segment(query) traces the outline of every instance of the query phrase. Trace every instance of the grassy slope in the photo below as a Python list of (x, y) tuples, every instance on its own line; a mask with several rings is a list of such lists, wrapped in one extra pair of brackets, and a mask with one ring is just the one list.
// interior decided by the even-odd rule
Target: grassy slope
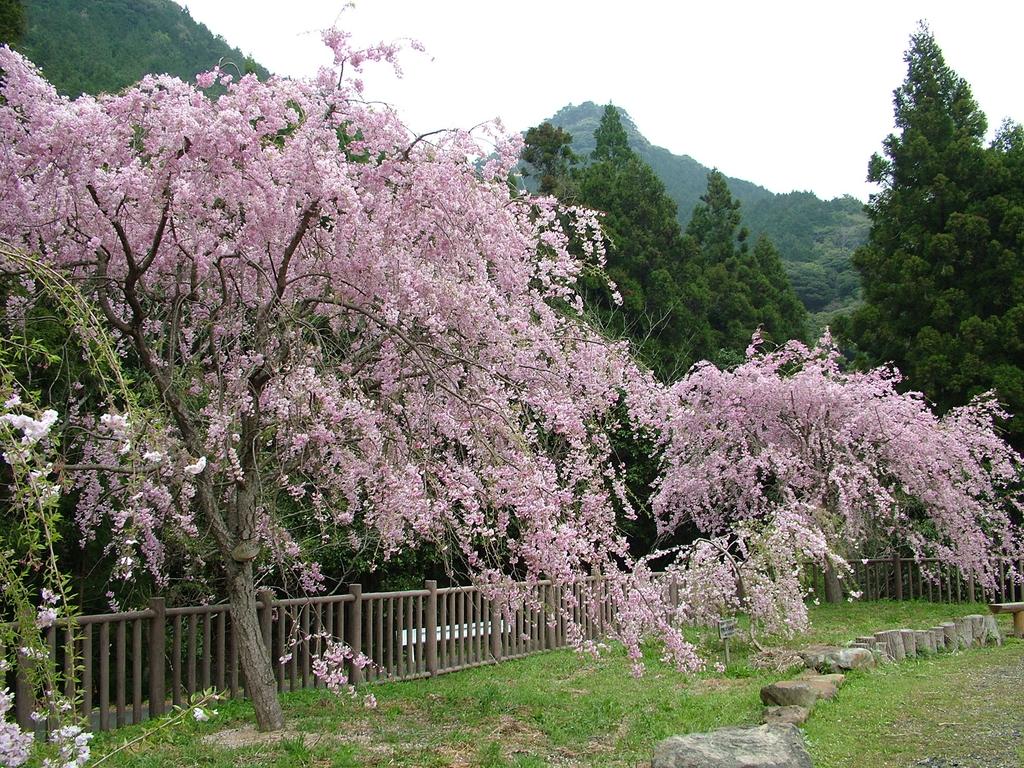
[[(759, 687), (781, 675), (748, 670), (741, 651), (725, 677), (710, 675), (685, 678), (658, 660), (655, 647), (647, 650), (648, 672), (640, 680), (630, 677), (624, 653), (614, 650), (597, 660), (562, 651), (539, 654), (528, 659), (446, 675), (437, 679), (372, 686), (379, 703), (377, 710), (315, 690), (285, 695), (290, 738), (230, 749), (205, 743), (198, 738), (221, 730), (220, 745), (231, 736), (222, 730), (243, 727), (251, 717), (249, 707), (240, 701), (223, 704), (214, 723), (188, 725), (106, 763), (111, 766), (178, 768), (185, 766), (275, 766), (279, 768), (365, 766), (632, 766), (646, 762), (656, 741), (668, 735), (760, 720)], [(816, 713), (808, 730), (819, 766), (888, 765), (856, 759), (868, 741), (885, 754), (892, 729), (891, 718), (904, 711), (921, 681), (941, 690), (934, 677), (922, 678), (923, 669), (956, 681), (948, 689), (956, 694), (962, 671), (1021, 657), (1024, 644), (1015, 642), (1001, 650), (988, 649), (904, 665), (853, 677), (839, 700)], [(982, 606), (873, 603), (814, 608), (814, 630), (799, 643), (838, 641), (889, 626), (927, 627), (961, 614), (982, 611)], [(898, 754), (906, 765), (908, 756), (935, 754), (935, 742), (950, 731), (937, 726)], [(97, 740), (98, 755), (135, 731), (128, 729)], [(955, 702), (938, 705), (955, 713)]]

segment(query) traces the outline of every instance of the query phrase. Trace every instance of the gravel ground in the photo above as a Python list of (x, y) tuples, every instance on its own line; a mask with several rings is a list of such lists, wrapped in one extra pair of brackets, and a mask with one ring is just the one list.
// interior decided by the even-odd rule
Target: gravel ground
[(962, 707), (949, 714), (948, 721), (941, 724), (957, 732), (959, 746), (954, 755), (938, 755), (927, 758), (913, 764), (925, 768), (1024, 768), (1024, 653), (1014, 663), (973, 670), (962, 681)]

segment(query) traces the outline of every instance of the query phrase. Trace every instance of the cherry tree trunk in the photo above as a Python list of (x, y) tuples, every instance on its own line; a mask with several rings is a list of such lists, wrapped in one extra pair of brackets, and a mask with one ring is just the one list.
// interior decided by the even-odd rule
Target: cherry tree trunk
[(824, 570), (825, 592), (826, 602), (837, 604), (843, 602), (843, 591), (841, 583), (832, 565), (827, 563)]
[(251, 561), (241, 562), (229, 561), (227, 565), (229, 599), (232, 621), (232, 631), (236, 633), (240, 665), (245, 677), (245, 690), (254, 707), (258, 730), (263, 731), (281, 730), (284, 725), (283, 713), (278, 696), (269, 650), (264, 643), (260, 627), (252, 565)]

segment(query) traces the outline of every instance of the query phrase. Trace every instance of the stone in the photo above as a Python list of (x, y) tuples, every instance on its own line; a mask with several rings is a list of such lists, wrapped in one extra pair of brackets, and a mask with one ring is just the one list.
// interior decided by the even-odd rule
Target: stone
[(797, 679), (810, 686), (818, 692), (820, 699), (830, 700), (836, 696), (839, 685), (833, 678), (840, 678), (840, 683), (844, 676), (840, 674), (816, 675), (801, 676)]
[(817, 645), (811, 645), (797, 651), (808, 669), (821, 669), (824, 667), (826, 658), (831, 654), (841, 649), (837, 646)]
[(850, 647), (836, 649), (825, 657), (824, 664), (820, 669), (828, 669), (849, 670), (875, 667), (875, 660), (874, 655), (870, 649)]
[(837, 688), (841, 687), (845, 680), (846, 675), (841, 673), (822, 674), (818, 673), (813, 670), (804, 670), (794, 679), (803, 681), (812, 680), (827, 681)]
[(763, 723), (768, 724), (784, 724), (801, 725), (807, 720), (810, 714), (810, 710), (800, 706), (791, 705), (789, 706), (770, 706), (765, 708), (762, 719)]
[(800, 706), (811, 710), (820, 696), (819, 691), (813, 686), (801, 680), (782, 680), (762, 688), (760, 692), (761, 702), (767, 706)]
[(899, 632), (903, 642), (906, 657), (911, 658), (915, 657), (917, 654), (917, 647), (915, 630), (909, 629), (901, 629)]
[(730, 727), (709, 732), (670, 737), (657, 744), (651, 763), (651, 768), (813, 768), (800, 730), (791, 724), (768, 724), (755, 727)]

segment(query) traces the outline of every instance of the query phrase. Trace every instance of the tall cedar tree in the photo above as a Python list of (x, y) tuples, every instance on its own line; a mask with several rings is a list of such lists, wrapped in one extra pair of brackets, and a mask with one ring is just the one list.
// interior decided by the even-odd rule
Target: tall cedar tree
[(678, 378), (696, 361), (713, 351), (713, 335), (706, 316), (711, 297), (699, 272), (695, 253), (687, 251), (676, 218), (677, 208), (652, 170), (630, 148), (617, 109), (609, 104), (595, 133), (596, 145), (589, 165), (576, 172), (577, 203), (604, 212), (602, 225), (609, 242), (607, 271), (622, 295), (622, 308), (616, 307), (606, 292), (598, 295), (599, 319), (612, 334), (630, 336), (643, 358), (663, 381)]
[(572, 136), (566, 131), (547, 122), (531, 128), (526, 133), (522, 159), (526, 166), (523, 171), (524, 176), (537, 179), (539, 193), (546, 195), (554, 195), (561, 198), (566, 191), (565, 187), (571, 167), (579, 160), (571, 148)]
[[(905, 373), (910, 387), (921, 390), (943, 411), (993, 387), (1012, 413), (1024, 413), (1024, 264), (1021, 257), (1024, 240), (1024, 139), (1020, 126), (1006, 123), (991, 146), (985, 147), (986, 119), (974, 100), (968, 83), (948, 67), (930, 30), (922, 24), (905, 55), (907, 77), (894, 96), (896, 129), (883, 141), (883, 154), (871, 157), (868, 179), (882, 186), (867, 206), (872, 225), (868, 244), (857, 251), (853, 260), (862, 277), (865, 303), (842, 328), (871, 362), (893, 362)], [(1020, 447), (1024, 434), (1019, 417), (1009, 422), (1013, 440)]]
[(717, 335), (718, 361), (726, 363), (742, 360), (741, 352), (748, 345), (753, 330), (761, 326), (765, 336), (775, 342), (805, 338), (806, 311), (791, 287), (783, 269), (779, 253), (770, 240), (762, 236), (751, 253), (746, 228), (742, 226), (739, 201), (733, 197), (723, 174), (716, 169), (709, 172), (707, 190), (694, 210), (685, 235), (700, 254), (704, 279), (714, 288), (715, 298), (709, 309), (709, 320)]

